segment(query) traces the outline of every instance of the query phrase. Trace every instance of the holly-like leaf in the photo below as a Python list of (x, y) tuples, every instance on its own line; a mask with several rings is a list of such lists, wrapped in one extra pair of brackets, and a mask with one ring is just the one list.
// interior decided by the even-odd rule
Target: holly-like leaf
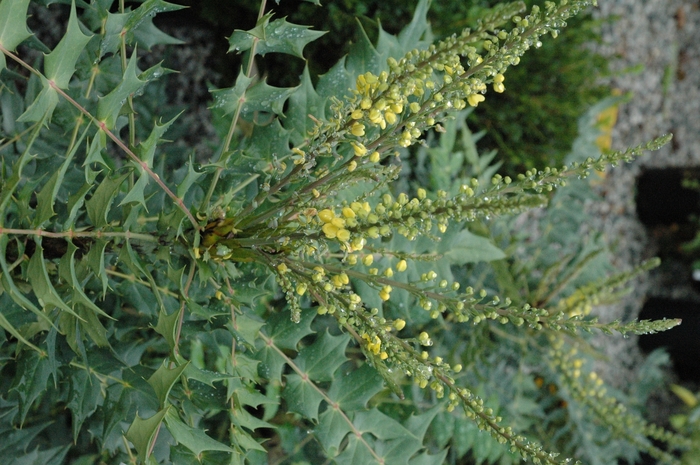
[(17, 392), (19, 399), (19, 404), (20, 424), (24, 423), (26, 416), (34, 402), (46, 389), (48, 379), (51, 374), (51, 367), (48, 358), (34, 351), (24, 351), (21, 355), (17, 362), (17, 372), (14, 379), (11, 390)]
[(182, 199), (188, 191), (190, 187), (198, 182), (199, 178), (205, 174), (203, 173), (199, 173), (195, 171), (193, 157), (190, 157), (189, 162), (185, 165), (187, 165), (187, 172), (183, 180), (177, 183), (177, 196)]
[(43, 255), (43, 249), (39, 240), (36, 243), (36, 249), (29, 262), (27, 269), (27, 275), (32, 285), (33, 290), (41, 306), (49, 312), (55, 307), (72, 315), (82, 321), (82, 319), (74, 310), (63, 301), (49, 279)]
[(232, 328), (236, 334), (241, 336), (243, 340), (252, 346), (254, 346), (257, 339), (257, 335), (260, 329), (266, 323), (257, 318), (244, 314), (236, 315), (235, 320), (231, 321)]
[[(49, 81), (43, 76), (38, 77), (41, 80), (42, 90), (25, 112), (17, 118), (17, 122), (29, 122), (50, 121), (54, 110), (59, 100), (58, 93), (50, 86)], [(34, 79), (33, 75), (30, 79)]]
[(250, 49), (257, 38), (256, 54), (264, 55), (271, 52), (288, 54), (303, 58), (303, 49), (309, 43), (317, 39), (326, 33), (322, 31), (313, 31), (307, 26), (303, 26), (290, 23), (284, 18), (269, 22), (272, 15), (268, 14), (261, 18), (255, 28), (250, 31), (235, 31), (229, 39), (229, 52), (234, 51), (239, 53)]
[(294, 360), (294, 362), (300, 370), (304, 372), (309, 378), (315, 381), (329, 381), (333, 379), (333, 374), (339, 366), (347, 360), (345, 356), (345, 349), (350, 339), (348, 335), (344, 334), (337, 336), (332, 336), (326, 331), (311, 345), (302, 349)]
[(358, 464), (375, 465), (379, 465), (379, 463), (375, 457), (371, 454), (366, 444), (359, 438), (355, 435), (349, 435), (348, 443), (342, 453), (335, 458), (335, 463), (339, 465), (353, 465)]
[(183, 364), (177, 367), (171, 369), (167, 367), (168, 362), (166, 360), (153, 374), (147, 381), (153, 388), (159, 400), (162, 409), (166, 406), (169, 393), (173, 386), (188, 366), (189, 362)]
[(106, 176), (99, 185), (89, 200), (86, 201), (86, 209), (89, 219), (96, 228), (104, 227), (107, 223), (111, 204), (121, 185), (128, 177), (129, 173), (116, 177)]
[[(0, 3), (0, 45), (7, 50), (12, 51), (22, 42), (32, 35), (26, 26), (27, 12), (30, 0), (2, 0)], [(0, 71), (6, 68), (6, 61), (4, 53), (0, 53)]]
[(74, 2), (72, 3), (68, 25), (66, 33), (59, 43), (52, 52), (45, 57), (44, 68), (46, 78), (54, 82), (56, 86), (62, 89), (67, 89), (71, 78), (75, 71), (75, 65), (80, 55), (92, 36), (90, 35), (85, 35), (81, 32)]
[(346, 412), (365, 408), (367, 403), (373, 396), (384, 388), (384, 383), (382, 378), (377, 371), (368, 364), (366, 364), (359, 368), (345, 375), (338, 375), (333, 378), (333, 382), (328, 392), (328, 396), (339, 405), (342, 410)]
[(245, 103), (242, 110), (242, 116), (247, 119), (252, 119), (254, 113), (258, 112), (273, 113), (277, 115), (282, 115), (285, 102), (295, 91), (298, 87), (288, 88), (281, 88), (268, 85), (264, 79), (252, 86), (246, 91), (245, 98)]
[(179, 312), (174, 312), (168, 316), (164, 309), (161, 309), (158, 316), (158, 320), (154, 330), (165, 338), (172, 352), (175, 347), (175, 337), (179, 315)]
[(308, 378), (303, 378), (296, 374), (291, 374), (286, 377), (287, 383), (283, 393), (283, 397), (287, 403), (289, 411), (298, 413), (311, 420), (317, 421), (318, 417), (318, 410), (323, 397)]
[(325, 116), (325, 105), (326, 99), (321, 97), (314, 88), (311, 79), (308, 66), (306, 66), (302, 75), (300, 85), (296, 90), (289, 98), (288, 105), (288, 109), (285, 114), (284, 123), (284, 128), (292, 130), (291, 138), (294, 145), (301, 145), (308, 136), (308, 133), (313, 130), (316, 124), (310, 117), (310, 115), (319, 120), (323, 120)]
[(136, 49), (132, 55), (123, 74), (123, 78), (116, 87), (110, 93), (99, 99), (98, 103), (96, 116), (98, 120), (104, 123), (109, 130), (114, 129), (116, 124), (117, 117), (128, 97), (142, 88), (148, 82), (138, 78), (136, 65), (137, 57)]
[(161, 410), (147, 419), (143, 419), (137, 414), (125, 435), (127, 439), (133, 444), (137, 451), (140, 462), (145, 463), (148, 458), (150, 447), (155, 437), (166, 414), (170, 407)]
[(314, 430), (314, 435), (324, 448), (329, 457), (334, 457), (338, 453), (341, 444), (346, 435), (352, 430), (340, 410), (340, 408), (330, 406), (319, 416), (319, 423)]
[(269, 332), (269, 336), (276, 347), (283, 349), (296, 350), (297, 343), (304, 337), (314, 332), (309, 326), (317, 314), (314, 309), (308, 309), (301, 312), (300, 322), (296, 323), (291, 321), (291, 315), (289, 311), (275, 313), (267, 322), (267, 326)]
[(237, 78), (234, 86), (229, 88), (213, 90), (211, 93), (214, 99), (214, 104), (209, 108), (223, 110), (224, 116), (237, 112), (240, 105), (242, 105), (244, 101), (243, 97), (245, 94), (248, 87), (251, 83), (252, 79), (246, 76), (242, 69), (241, 69)]
[(85, 370), (74, 370), (71, 376), (71, 392), (67, 406), (71, 412), (73, 420), (72, 425), (74, 442), (76, 442), (82, 425), (87, 418), (94, 413), (102, 398), (101, 391), (101, 383), (95, 376), (90, 374)]
[(168, 409), (165, 419), (166, 425), (169, 431), (177, 442), (191, 450), (197, 457), (205, 451), (212, 451), (235, 452), (232, 448), (224, 444), (217, 441), (205, 434), (203, 430), (191, 427), (183, 422), (173, 409)]

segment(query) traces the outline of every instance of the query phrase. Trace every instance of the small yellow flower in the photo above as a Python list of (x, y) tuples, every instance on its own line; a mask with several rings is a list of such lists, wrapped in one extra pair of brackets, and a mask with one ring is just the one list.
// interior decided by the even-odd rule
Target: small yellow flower
[(366, 154), (367, 153), (367, 149), (366, 148), (363, 144), (354, 142), (352, 144), (354, 152), (356, 156), (360, 157)]
[(398, 319), (394, 321), (393, 326), (397, 331), (400, 331), (404, 328), (406, 324), (405, 320), (401, 319)]
[(403, 260), (403, 259), (399, 261), (396, 266), (396, 270), (399, 272), (402, 272), (406, 270), (407, 268), (407, 264), (406, 260)]
[(354, 135), (359, 137), (365, 135), (365, 126), (359, 122), (355, 122), (351, 127), (351, 133)]
[(380, 156), (379, 152), (375, 151), (370, 155), (369, 160), (374, 163), (378, 162), (380, 160)]
[(287, 272), (288, 270), (288, 268), (286, 264), (284, 263), (280, 263), (279, 265), (278, 263), (277, 269), (280, 274), (283, 274)]
[(298, 285), (297, 283), (296, 290), (297, 294), (302, 295), (304, 295), (307, 289), (307, 287), (306, 283), (299, 283)]
[(336, 226), (330, 223), (326, 223), (322, 228), (322, 230), (326, 236), (326, 237), (330, 239), (334, 239), (337, 235), (339, 228)]
[(470, 105), (470, 106), (475, 107), (481, 102), (485, 100), (484, 96), (480, 94), (471, 94), (467, 99), (467, 100)]
[(335, 214), (329, 209), (324, 209), (319, 212), (318, 213), (318, 217), (325, 223), (330, 223), (335, 216)]
[(343, 242), (347, 242), (350, 238), (350, 233), (348, 230), (344, 229), (339, 229), (336, 234), (337, 238)]

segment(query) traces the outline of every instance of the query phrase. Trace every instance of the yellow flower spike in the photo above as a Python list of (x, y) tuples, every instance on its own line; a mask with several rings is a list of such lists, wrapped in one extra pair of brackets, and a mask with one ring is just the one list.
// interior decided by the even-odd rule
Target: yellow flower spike
[(324, 209), (318, 212), (318, 217), (325, 223), (330, 223), (335, 216), (334, 212), (332, 210), (328, 209)]
[(396, 270), (399, 272), (404, 272), (407, 268), (407, 264), (406, 260), (403, 260), (403, 259), (399, 261), (396, 266)]
[(345, 242), (349, 241), (350, 237), (351, 236), (349, 231), (345, 229), (339, 229), (336, 234), (337, 238), (342, 241)]
[(365, 135), (365, 127), (362, 123), (356, 122), (351, 126), (351, 130), (350, 130), (352, 134), (358, 137)]
[(470, 106), (475, 107), (481, 102), (485, 100), (484, 96), (480, 94), (471, 94), (467, 99), (468, 102)]
[(362, 118), (364, 114), (362, 110), (358, 109), (355, 109), (351, 114), (351, 118), (356, 120)]
[(367, 153), (367, 149), (366, 148), (363, 144), (355, 142), (352, 143), (352, 144), (354, 152), (356, 156), (360, 157), (366, 154)]
[(398, 319), (394, 321), (393, 326), (397, 331), (401, 331), (405, 326), (406, 325), (406, 321), (402, 319)]

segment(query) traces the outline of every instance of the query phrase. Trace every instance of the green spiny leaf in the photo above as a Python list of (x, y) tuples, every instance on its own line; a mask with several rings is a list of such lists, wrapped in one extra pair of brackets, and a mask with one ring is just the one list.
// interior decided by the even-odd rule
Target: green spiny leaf
[(138, 168), (141, 172), (137, 181), (132, 188), (122, 200), (119, 204), (120, 207), (128, 204), (132, 202), (135, 202), (142, 206), (146, 210), (146, 202), (144, 192), (149, 182), (150, 178), (149, 174), (144, 170)]
[(291, 321), (290, 311), (276, 313), (268, 320), (269, 336), (276, 347), (283, 349), (296, 350), (297, 343), (305, 336), (314, 332), (309, 326), (317, 314), (315, 310), (308, 309), (302, 312), (299, 323), (295, 323)]
[(54, 82), (56, 86), (62, 89), (67, 89), (71, 78), (75, 71), (75, 65), (79, 56), (92, 36), (90, 35), (85, 35), (81, 32), (76, 12), (75, 3), (72, 3), (70, 15), (66, 34), (52, 52), (45, 57), (44, 69), (46, 78)]
[(353, 371), (346, 375), (335, 376), (327, 395), (345, 411), (352, 411), (365, 408), (370, 398), (383, 389), (384, 385), (382, 378), (377, 371), (367, 363), (358, 369)]
[(213, 439), (205, 434), (203, 430), (191, 427), (184, 423), (173, 409), (170, 409), (166, 415), (165, 420), (168, 430), (176, 441), (191, 450), (197, 457), (205, 451), (214, 451), (235, 452), (232, 448)]
[(214, 90), (212, 93), (214, 99), (214, 103), (211, 108), (214, 109), (222, 109), (224, 113), (224, 116), (234, 113), (238, 110), (239, 106), (243, 104), (243, 98), (249, 85), (251, 84), (252, 79), (246, 76), (241, 69), (237, 78), (234, 86), (230, 88)]
[(4, 315), (0, 311), (0, 326), (7, 331), (21, 342), (39, 353), (45, 352), (39, 348), (23, 337), (21, 333), (8, 321)]
[(333, 457), (338, 454), (342, 442), (346, 435), (351, 432), (350, 426), (338, 407), (329, 406), (319, 417), (319, 423), (314, 430), (314, 434), (326, 451), (329, 457)]
[(71, 287), (73, 291), (72, 302), (81, 304), (94, 313), (115, 320), (114, 318), (109, 315), (100, 308), (87, 296), (83, 290), (83, 286), (77, 275), (75, 264), (75, 253), (78, 249), (72, 242), (68, 242), (68, 251), (61, 260), (59, 264), (59, 271), (63, 279), (71, 283)]
[(26, 416), (35, 400), (45, 391), (48, 379), (51, 374), (51, 369), (48, 357), (40, 355), (35, 351), (24, 351), (21, 355), (16, 366), (18, 371), (15, 375), (11, 390), (17, 392), (19, 399), (20, 424), (24, 423)]
[(286, 377), (287, 383), (283, 393), (283, 397), (287, 403), (289, 411), (298, 413), (311, 420), (317, 421), (319, 406), (323, 398), (316, 388), (308, 378), (303, 378), (296, 374), (291, 374)]
[(255, 37), (257, 39), (256, 54), (263, 55), (270, 52), (288, 54), (303, 58), (303, 50), (306, 44), (315, 40), (325, 34), (325, 32), (309, 30), (309, 26), (302, 26), (290, 23), (284, 18), (269, 22), (271, 15), (265, 15), (251, 32), (245, 31), (235, 31), (229, 39), (230, 46), (229, 51), (242, 52), (251, 49)]
[(294, 360), (294, 362), (300, 370), (304, 372), (309, 378), (315, 381), (329, 381), (333, 379), (333, 374), (337, 368), (347, 360), (345, 356), (345, 349), (350, 339), (348, 335), (344, 334), (337, 336), (332, 336), (326, 331), (311, 345), (302, 349)]
[(182, 199), (188, 191), (190, 187), (198, 182), (199, 178), (205, 174), (203, 173), (199, 173), (195, 171), (194, 166), (194, 162), (191, 156), (187, 165), (187, 173), (184, 179), (178, 183), (177, 188), (177, 196)]
[(18, 117), (17, 122), (29, 122), (50, 121), (54, 110), (59, 100), (57, 91), (50, 86), (49, 81), (43, 76), (39, 76), (42, 86), (42, 90), (32, 103), (23, 114)]
[(335, 463), (339, 465), (353, 465), (358, 464), (375, 465), (379, 465), (379, 463), (376, 459), (370, 452), (365, 443), (355, 435), (349, 435), (348, 443), (342, 453), (335, 458)]
[(98, 120), (104, 123), (109, 130), (114, 129), (118, 115), (128, 97), (142, 88), (147, 82), (138, 78), (136, 64), (138, 51), (134, 50), (125, 70), (121, 81), (109, 94), (99, 99), (96, 116)]
[(394, 419), (375, 408), (365, 412), (357, 412), (354, 417), (353, 422), (356, 428), (363, 433), (370, 433), (382, 440), (386, 440), (409, 437), (414, 437), (410, 432)]
[(164, 309), (161, 309), (159, 313), (158, 321), (154, 330), (165, 338), (172, 352), (175, 347), (175, 337), (179, 313), (175, 312), (169, 316)]
[(105, 265), (105, 250), (108, 242), (104, 240), (96, 240), (92, 245), (87, 256), (87, 264), (91, 271), (101, 280), (103, 291), (103, 299), (106, 294), (108, 284), (108, 280)]
[(277, 115), (283, 115), (283, 106), (290, 95), (294, 93), (297, 87), (289, 88), (281, 88), (268, 85), (265, 80), (262, 80), (246, 90), (245, 101), (242, 112), (242, 116), (248, 119), (252, 119), (254, 113), (259, 112), (275, 113)]
[(319, 120), (323, 120), (325, 111), (325, 100), (317, 93), (312, 84), (308, 66), (306, 66), (302, 75), (300, 85), (296, 90), (289, 98), (289, 102), (288, 109), (285, 115), (284, 123), (285, 129), (292, 129), (292, 140), (295, 145), (301, 145), (308, 137), (308, 133), (313, 130), (316, 124), (309, 116), (312, 115)]
[(63, 163), (57, 172), (55, 172), (37, 195), (37, 211), (36, 216), (33, 221), (33, 225), (38, 228), (40, 227), (55, 214), (53, 207), (57, 195), (67, 170), (72, 165), (72, 161), (74, 156), (86, 135), (88, 129), (87, 127), (80, 137), (76, 142)]
[(27, 275), (32, 285), (33, 290), (40, 304), (48, 311), (52, 310), (52, 306), (66, 312), (79, 319), (84, 321), (78, 314), (61, 299), (49, 278), (43, 255), (43, 250), (40, 240), (36, 240), (36, 249), (29, 262), (27, 269)]
[(140, 462), (144, 463), (148, 458), (151, 445), (154, 440), (156, 435), (165, 416), (170, 407), (168, 407), (158, 412), (147, 419), (143, 419), (137, 414), (126, 433), (126, 437), (136, 448)]
[(252, 346), (254, 346), (257, 339), (257, 336), (260, 329), (265, 323), (257, 318), (244, 314), (240, 314), (231, 322), (232, 328), (236, 334), (241, 336), (243, 340)]
[(108, 222), (108, 214), (110, 210), (111, 203), (119, 190), (120, 186), (129, 175), (128, 173), (113, 178), (106, 176), (99, 185), (89, 200), (86, 201), (86, 208), (88, 216), (93, 225), (97, 228), (105, 226)]
[[(10, 51), (14, 50), (18, 45), (32, 35), (26, 25), (27, 12), (30, 0), (2, 0), (0, 3), (0, 46)], [(6, 61), (4, 53), (0, 53), (0, 71), (6, 68)]]
[(189, 362), (183, 364), (172, 369), (167, 367), (168, 362), (166, 360), (147, 381), (153, 388), (159, 400), (161, 408), (165, 408), (170, 391), (175, 383), (180, 377), (187, 367)]
[(82, 425), (87, 418), (94, 413), (101, 399), (101, 383), (95, 376), (90, 374), (85, 370), (74, 370), (71, 376), (71, 392), (67, 406), (71, 411), (73, 419), (72, 425), (74, 442), (76, 442)]
[(186, 7), (185, 6), (169, 3), (162, 0), (147, 0), (133, 11), (125, 25), (125, 30), (135, 30), (143, 22), (152, 18), (155, 14), (160, 13), (179, 10)]

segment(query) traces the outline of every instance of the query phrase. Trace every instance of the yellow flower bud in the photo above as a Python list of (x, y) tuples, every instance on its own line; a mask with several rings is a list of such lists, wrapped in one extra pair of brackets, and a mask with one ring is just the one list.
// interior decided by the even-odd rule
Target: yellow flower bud
[(368, 152), (366, 148), (363, 144), (354, 142), (352, 144), (355, 155), (359, 157), (364, 155)]
[(374, 163), (378, 162), (380, 160), (380, 156), (379, 152), (375, 151), (370, 155), (369, 160)]
[(400, 331), (404, 328), (406, 324), (405, 320), (401, 319), (398, 319), (394, 321), (393, 326), (397, 331)]
[(403, 260), (403, 259), (399, 261), (396, 266), (396, 270), (399, 272), (402, 272), (406, 270), (407, 268), (407, 264), (406, 260)]

